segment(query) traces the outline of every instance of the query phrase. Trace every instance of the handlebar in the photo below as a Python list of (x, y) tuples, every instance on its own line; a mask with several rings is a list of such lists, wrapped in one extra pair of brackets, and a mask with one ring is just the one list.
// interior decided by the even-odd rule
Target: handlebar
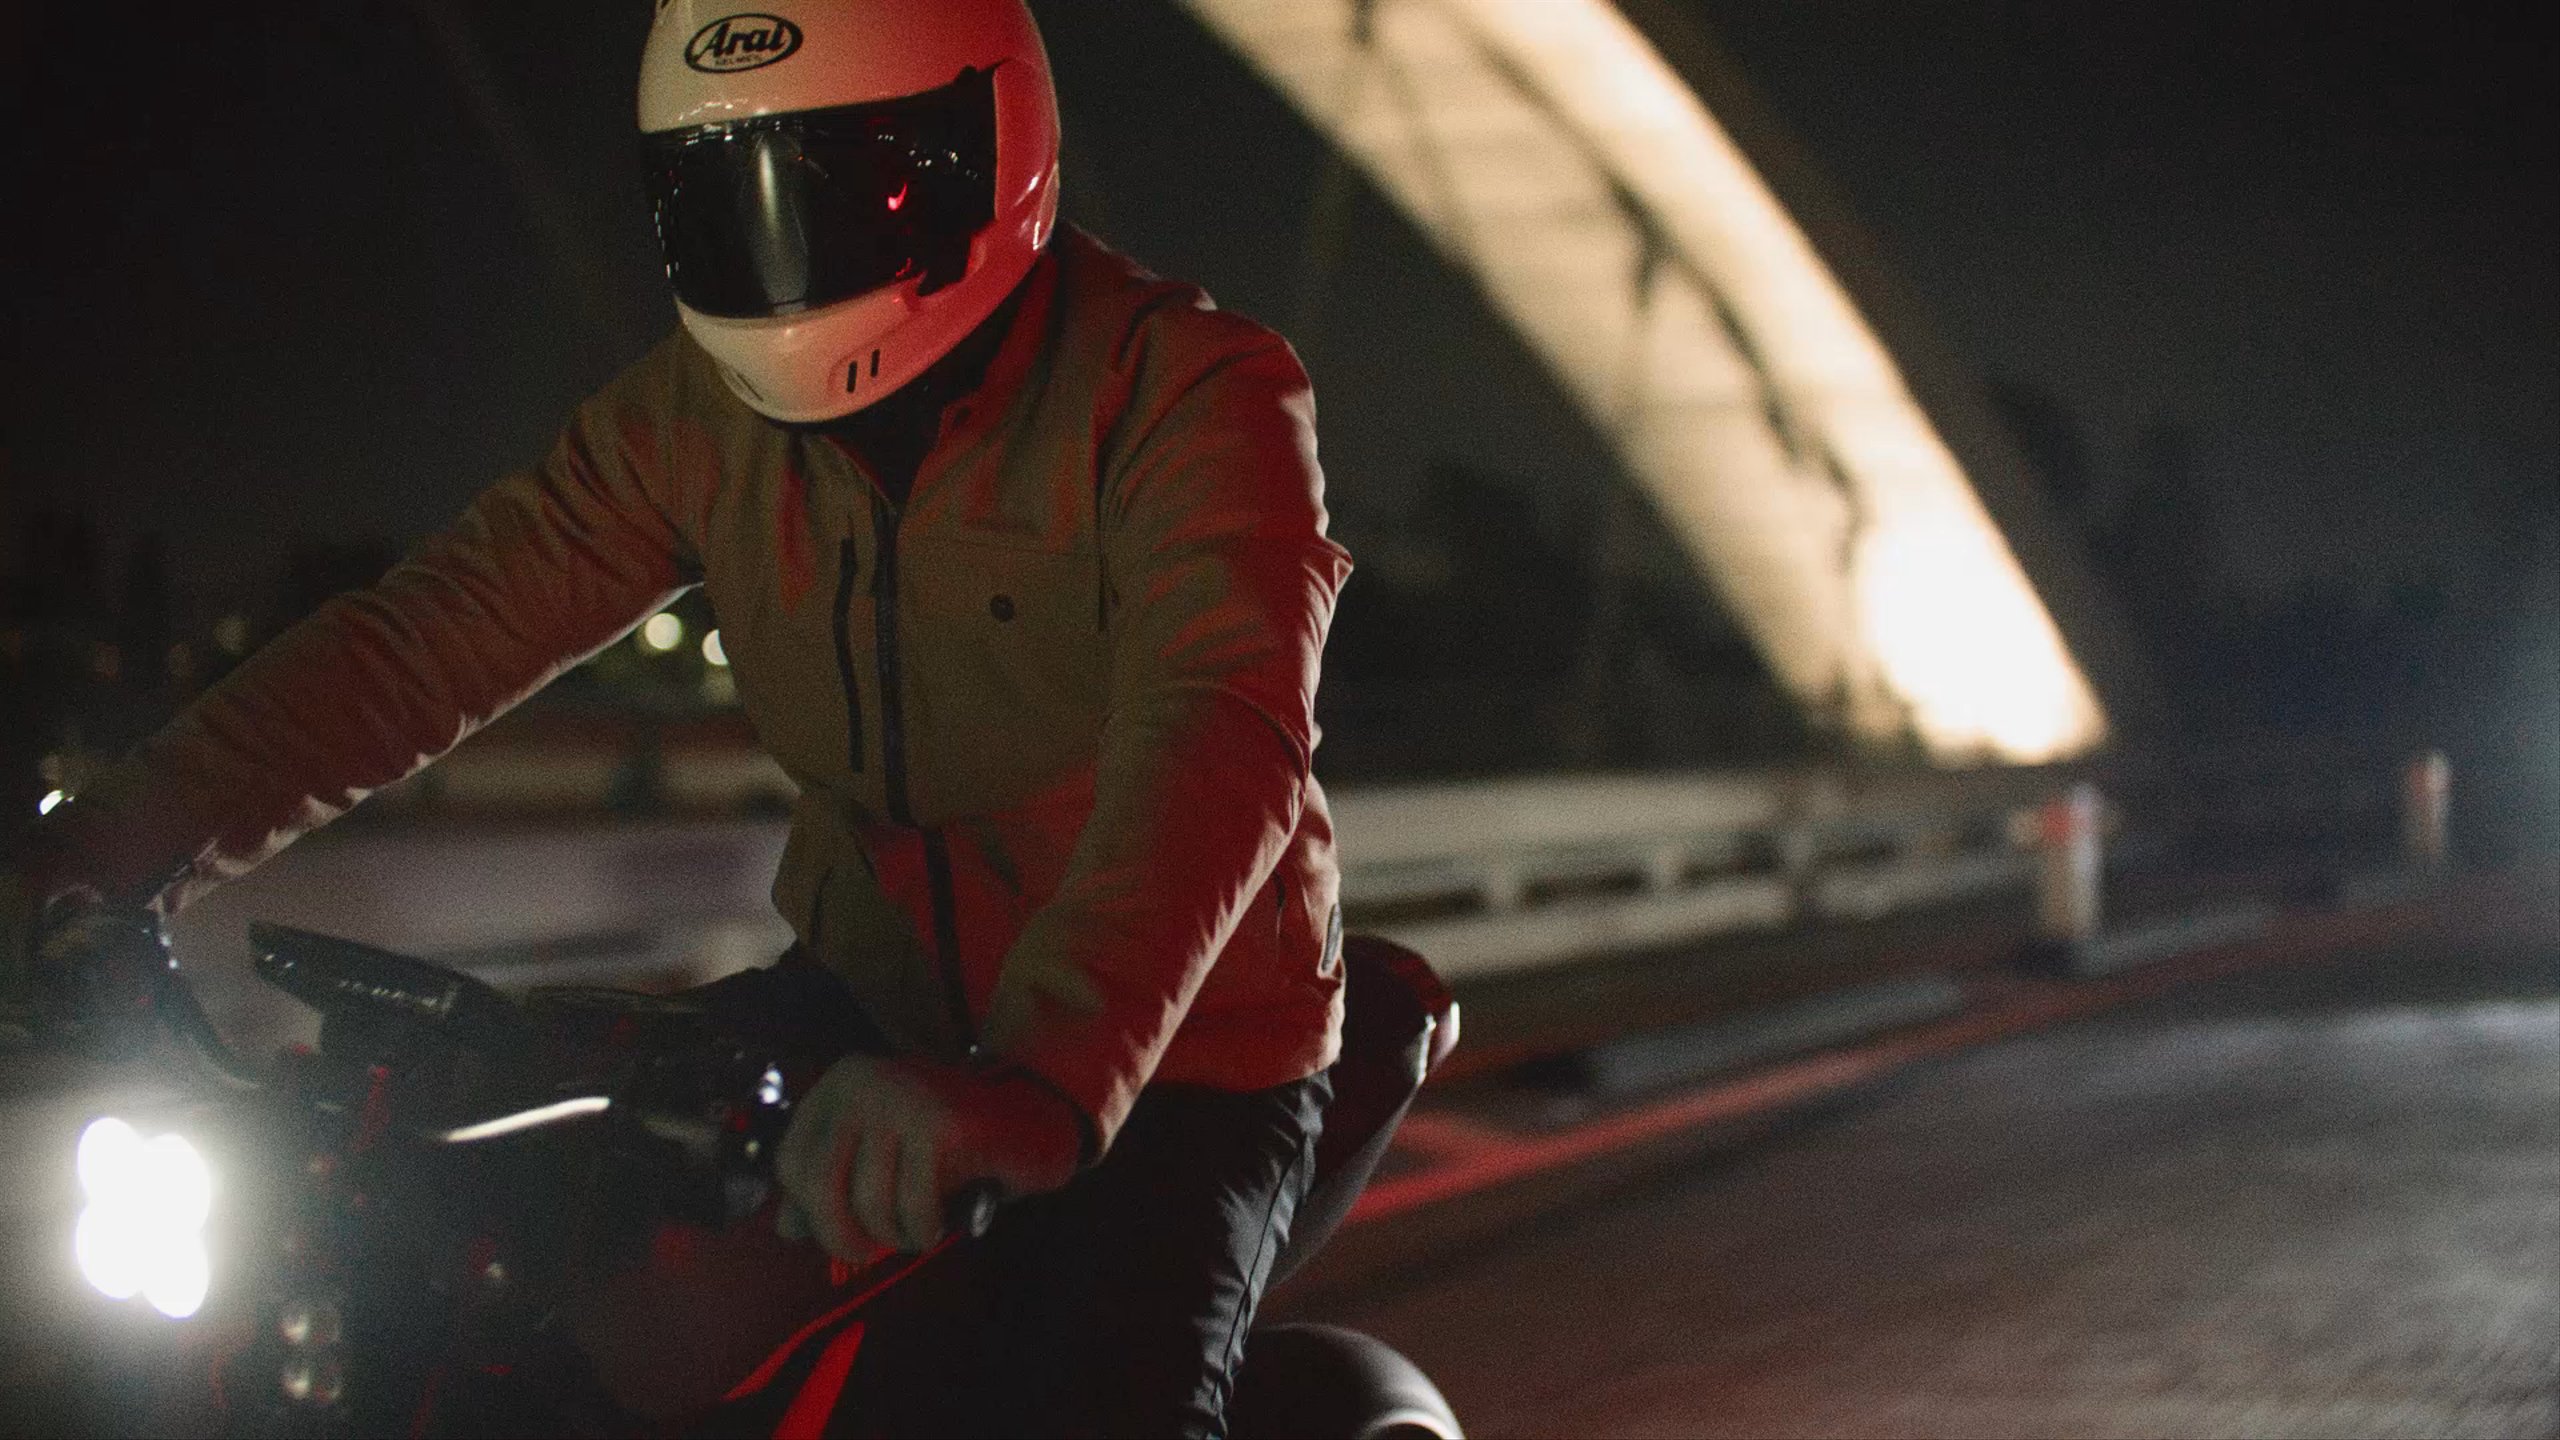
[[(437, 1145), (464, 1146), (551, 1129), (606, 1115), (614, 1107), (611, 1095), (587, 1093), (447, 1129), (428, 1132), (422, 1137)], [(948, 1233), (973, 1239), (985, 1235), (1007, 1195), (1000, 1182), (990, 1179), (967, 1183), (945, 1200), (945, 1226)]]
[[(414, 1140), (436, 1147), (467, 1147), (627, 1114), (631, 1131), (672, 1146), (693, 1178), (684, 1184), (708, 1204), (694, 1206), (698, 1218), (735, 1220), (760, 1207), (773, 1182), (772, 1164), (792, 1109), (778, 1072), (759, 1058), (745, 1068), (765, 1075), (751, 1098), (708, 1094), (697, 1081), (674, 1096), (608, 1088), (587, 1089), (473, 1119), (409, 1132)], [(525, 1039), (534, 1028), (518, 1004), (470, 978), (409, 957), (279, 927), (255, 925), (251, 935), (261, 977), (328, 1014), (345, 1002), (393, 1009), (466, 1043)], [(147, 911), (121, 909), (101, 918), (101, 929), (118, 953), (103, 957), (95, 974), (73, 978), (74, 1030), (125, 1054), (138, 1054), (163, 1032), (227, 1087), (252, 1093), (274, 1087), (222, 1039), (168, 951), (165, 932)], [(984, 1234), (1005, 1197), (1001, 1184), (983, 1179), (960, 1188), (945, 1202), (947, 1231), (972, 1238)], [(731, 1068), (749, 1053), (740, 1049), (712, 1069)], [(721, 1055), (730, 1047), (706, 1047), (705, 1056)]]

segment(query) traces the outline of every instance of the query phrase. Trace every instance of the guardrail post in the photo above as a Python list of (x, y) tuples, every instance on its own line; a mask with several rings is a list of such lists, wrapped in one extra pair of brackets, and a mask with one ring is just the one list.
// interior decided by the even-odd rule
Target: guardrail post
[(2040, 860), (2037, 893), (2037, 936), (2044, 942), (2065, 946), (2093, 939), (2100, 929), (2102, 864), (2100, 830), (2101, 798), (2094, 784), (2076, 783), (2044, 804), (2037, 817)]
[(2449, 759), (2441, 750), (2429, 749), (2409, 759), (2402, 777), (2402, 826), (2404, 859), (2413, 869), (2429, 871), (2442, 868), (2448, 853), (2449, 810), (2451, 776)]

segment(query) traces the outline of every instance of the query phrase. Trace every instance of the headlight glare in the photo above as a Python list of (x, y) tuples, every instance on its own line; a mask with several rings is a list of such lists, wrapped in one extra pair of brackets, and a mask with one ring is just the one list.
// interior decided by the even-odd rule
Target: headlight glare
[(147, 1301), (164, 1316), (181, 1321), (195, 1314), (202, 1306), (210, 1289), (210, 1257), (200, 1237), (192, 1237), (187, 1243), (169, 1247), (155, 1257), (142, 1291)]
[(141, 1292), (144, 1282), (143, 1248), (124, 1226), (117, 1224), (118, 1217), (93, 1207), (82, 1212), (75, 1223), (74, 1252), (82, 1275), (100, 1294), (121, 1302)]
[(210, 1215), (213, 1175), (199, 1151), (187, 1140), (176, 1134), (165, 1134), (149, 1142), (144, 1151), (150, 1196), (150, 1208), (172, 1229), (201, 1233)]
[(86, 1126), (78, 1141), (76, 1165), (78, 1179), (84, 1193), (91, 1197), (129, 1192), (140, 1185), (145, 1141), (129, 1124), (115, 1117), (103, 1117)]
[(128, 1123), (109, 1116), (93, 1122), (80, 1136), (76, 1170), (88, 1204), (74, 1226), (74, 1254), (83, 1277), (104, 1296), (121, 1301), (140, 1293), (160, 1314), (184, 1320), (201, 1309), (210, 1285), (210, 1263), (203, 1232), (210, 1215), (214, 1186), (212, 1172), (197, 1148), (182, 1136), (167, 1133), (146, 1142)]

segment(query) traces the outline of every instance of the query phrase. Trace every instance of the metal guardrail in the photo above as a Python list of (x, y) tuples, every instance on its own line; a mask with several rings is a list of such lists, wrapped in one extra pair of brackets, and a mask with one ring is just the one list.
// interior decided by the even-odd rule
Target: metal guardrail
[[(1352, 788), (1332, 795), (1349, 924), (1412, 944), (1454, 976), (1473, 977), (1815, 921), (1858, 919), (2026, 886), (2033, 872), (2034, 831), (2018, 818), (2064, 783), (2054, 771), (2004, 769), (1890, 774), (1791, 770), (1526, 778)], [(601, 951), (610, 936), (701, 925), (716, 915), (772, 922), (764, 896), (770, 870), (738, 859), (777, 850), (790, 783), (764, 755), (738, 746), (663, 744), (636, 760), (628, 749), (556, 744), (464, 747), (377, 810), (386, 817), (475, 821), (466, 827), (388, 825), (337, 832), (289, 853), (248, 885), (269, 895), (218, 893), (207, 901), (220, 913), (260, 903), (294, 923), (388, 938), (463, 957), (553, 953), (587, 935)], [(377, 860), (418, 879), (398, 902), (359, 878)], [(618, 809), (658, 819), (617, 823), (605, 817)]]
[(1819, 920), (1857, 919), (2025, 886), (2033, 874), (2035, 830), (2019, 818), (2060, 783), (2052, 771), (2000, 770), (1882, 777), (1833, 772), (1708, 772), (1642, 777), (1536, 778), (1353, 790), (1333, 798), (1349, 922), (1412, 945), (1453, 976), (1471, 977)]
[[(1453, 976), (1474, 977), (1822, 921), (1856, 920), (2028, 887), (2042, 873), (2061, 883), (2047, 804), (2087, 775), (2079, 767), (1935, 770), (1780, 769), (1579, 777), (1538, 777), (1348, 788), (1331, 796), (1349, 924), (1412, 944)], [(557, 882), (594, 871), (615, 883), (573, 881), (573, 895), (624, 893), (634, 873), (683, 888), (688, 915), (723, 914), (771, 925), (763, 873), (714, 856), (776, 847), (792, 786), (772, 760), (733, 739), (671, 736), (641, 748), (576, 741), (463, 747), (378, 810), (481, 821), (503, 818), (556, 839), (543, 900), (518, 910), (524, 867), (480, 887), (432, 886), (440, 898), (472, 892), (478, 954), (511, 928), (530, 944), (556, 944), (565, 917)], [(2176, 831), (2184, 812), (2228, 805), (2232, 784), (2168, 772), (2110, 777), (2109, 790), (2132, 796), (2148, 827)], [(2393, 771), (2384, 763), (2322, 763), (2320, 790), (2348, 786), (2389, 815)], [(703, 855), (704, 876), (684, 878), (663, 837), (685, 823), (736, 828)], [(653, 818), (656, 827), (605, 822), (608, 811)], [(454, 864), (467, 869), (472, 845), (456, 837)], [(2432, 823), (2441, 849), (2441, 775)], [(606, 923), (652, 925), (645, 913)], [(563, 807), (587, 815), (563, 826)]]

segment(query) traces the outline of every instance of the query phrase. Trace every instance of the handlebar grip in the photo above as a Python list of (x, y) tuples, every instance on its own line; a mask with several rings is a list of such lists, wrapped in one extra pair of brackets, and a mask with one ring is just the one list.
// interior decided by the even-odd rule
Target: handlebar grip
[(957, 1236), (974, 1239), (984, 1235), (992, 1223), (996, 1213), (1005, 1198), (1004, 1187), (992, 1179), (973, 1182), (953, 1194), (945, 1204), (945, 1220), (947, 1232)]

